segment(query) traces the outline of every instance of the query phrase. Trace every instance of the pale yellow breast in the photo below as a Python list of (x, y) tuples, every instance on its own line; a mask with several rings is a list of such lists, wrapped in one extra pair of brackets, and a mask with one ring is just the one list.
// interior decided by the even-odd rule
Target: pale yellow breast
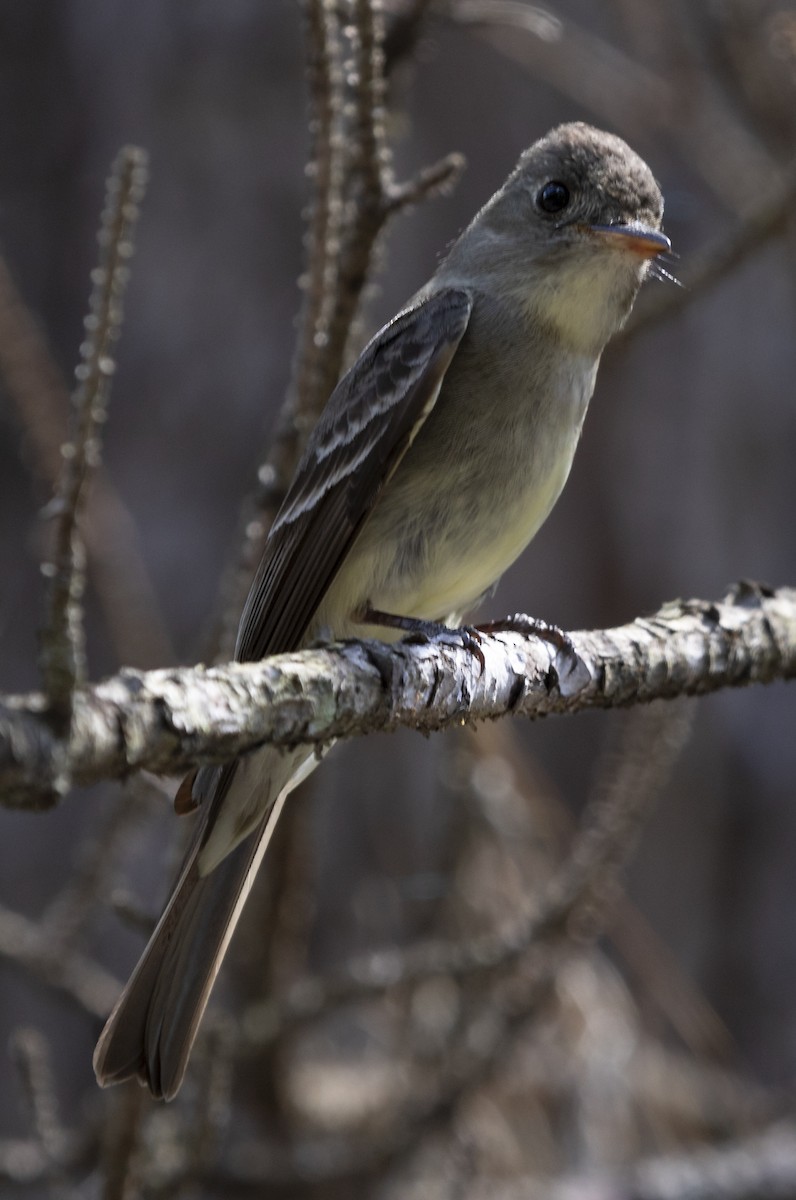
[(565, 462), (560, 461), (539, 486), (521, 492), (513, 505), (506, 505), (497, 513), (484, 512), (480, 521), (471, 524), (463, 537), (457, 532), (449, 540), (440, 540), (429, 571), (422, 579), (389, 581), (389, 594), (384, 596), (385, 604), (397, 606), (395, 611), (411, 613), (425, 619), (440, 620), (451, 614), (468, 612), (479, 598), (488, 591), (525, 549), (549, 514), (566, 482), (572, 460), (571, 454)]
[(546, 519), (567, 480), (575, 447), (575, 438), (568, 451), (551, 462), (551, 468), (542, 480), (520, 480), (509, 499), (504, 491), (502, 502), (494, 506), (484, 502), (475, 520), (451, 519), (445, 526), (427, 530), (425, 547), (427, 556), (422, 570), (413, 568), (396, 551), (395, 530), (376, 518), (370, 530), (349, 556), (320, 609), (314, 635), (373, 636), (389, 642), (401, 636), (381, 627), (364, 629), (353, 617), (366, 604), (386, 612), (438, 622), (469, 612), (477, 601), (521, 554)]

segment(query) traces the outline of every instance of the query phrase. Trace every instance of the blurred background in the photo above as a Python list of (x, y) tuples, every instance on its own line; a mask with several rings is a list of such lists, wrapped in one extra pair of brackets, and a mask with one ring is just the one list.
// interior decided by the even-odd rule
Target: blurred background
[[(121, 144), (147, 149), (152, 173), (141, 219), (104, 447), (105, 480), (94, 493), (95, 524), (115, 513), (86, 598), (90, 676), (207, 658), (222, 571), (234, 557), (242, 499), (254, 481), (290, 377), (302, 247), (308, 145), (301, 8), (291, 0), (157, 0), (7, 0), (0, 4), (0, 369), (0, 659), (4, 692), (35, 688), (47, 467), (67, 428), (64, 395), (77, 362), (106, 174)], [(489, 616), (524, 610), (572, 629), (621, 624), (675, 597), (720, 598), (737, 579), (795, 583), (796, 309), (796, 6), (779, 0), (564, 0), (548, 8), (494, 0), (402, 5), (386, 13), (425, 12), (417, 47), (391, 71), (387, 128), (399, 181), (455, 149), (469, 164), (454, 192), (401, 215), (388, 227), (362, 330), (371, 333), (423, 283), (449, 242), (500, 183), (525, 147), (559, 121), (582, 119), (619, 133), (650, 163), (666, 197), (665, 225), (690, 291), (650, 281), (637, 305), (638, 326), (607, 351), (570, 482), (552, 517), (489, 603)], [(431, 1129), (413, 1108), (422, 1085), (467, 1007), (457, 985), (439, 975), (409, 993), (337, 1010), (237, 1067), (230, 1085), (237, 1132), (252, 1144), (235, 1169), (241, 1195), (259, 1170), (287, 1195), (475, 1195), (478, 1182), (554, 1179), (757, 1129), (759, 1111), (778, 1112), (796, 1072), (796, 796), (796, 693), (778, 685), (699, 700), (690, 740), (645, 827), (626, 875), (626, 937), (570, 956), (536, 1019), (510, 1047), (511, 1070), (466, 1092)], [(620, 716), (595, 713), (514, 728), (512, 744), (473, 751), (472, 738), (377, 737), (337, 750), (301, 795), (244, 924), (216, 1005), (238, 1029), (264, 987), (283, 992), (297, 977), (338, 970), (352, 955), (441, 933), (464, 935), (515, 915), (564, 854)], [(60, 921), (72, 953), (101, 966), (103, 1000), (128, 973), (143, 943), (135, 920), (159, 911), (180, 830), (166, 796), (108, 787), (72, 795), (47, 815), (3, 811), (0, 844), (0, 1153), (4, 1196), (65, 1195), (232, 1195), (228, 1128), (217, 1119), (217, 1155), (180, 1182), (164, 1149), (190, 1119), (196, 1083), (167, 1111), (132, 1092), (99, 1094), (90, 1057), (102, 1021), (47, 969), (46, 931)], [(36, 1094), (57, 1099), (70, 1140), (70, 1168), (35, 1158)], [(132, 1119), (160, 1172), (159, 1183), (132, 1171), (112, 1190), (113, 1132)], [(334, 1145), (379, 1145), (393, 1128), (414, 1130), (402, 1152), (365, 1167), (335, 1166)], [(29, 318), (42, 380), (26, 378), (12, 348)], [(118, 596), (120, 620), (108, 618), (120, 552), (143, 590)], [(634, 1070), (654, 1048), (658, 1081), (634, 1092)], [(53, 1078), (39, 1094), (23, 1081), (36, 1064)], [(726, 1088), (699, 1099), (717, 1070)]]

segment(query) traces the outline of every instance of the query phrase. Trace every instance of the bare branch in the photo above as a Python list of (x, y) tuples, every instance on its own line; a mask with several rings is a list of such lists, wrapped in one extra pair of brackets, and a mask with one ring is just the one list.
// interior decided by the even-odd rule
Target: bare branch
[(80, 937), (96, 906), (98, 898), (107, 894), (112, 878), (119, 845), (142, 815), (143, 804), (130, 804), (127, 797), (104, 814), (80, 848), (80, 855), (68, 881), (45, 911), (40, 922), (41, 935), (48, 940), (50, 957), (63, 960), (70, 956), (78, 946)]
[(392, 647), (380, 642), (352, 642), (244, 664), (205, 669), (175, 668), (144, 673), (131, 670), (76, 692), (69, 741), (59, 742), (46, 720), (44, 698), (37, 694), (7, 698), (0, 708), (0, 782), (6, 803), (31, 804), (63, 769), (75, 784), (125, 776), (135, 769), (177, 774), (195, 761), (223, 761), (263, 743), (325, 745), (335, 739), (405, 726), (428, 732), (464, 722), (515, 714), (529, 717), (635, 704), (792, 677), (796, 674), (796, 591), (772, 591), (743, 583), (722, 603), (694, 601), (668, 603), (656, 614), (615, 629), (571, 634), (571, 650), (540, 638), (508, 632), (481, 637), (480, 653), (473, 653), (472, 639), (453, 631), (419, 645), (409, 640)]
[(735, 1043), (729, 1030), (715, 1009), (686, 973), (685, 968), (642, 912), (623, 894), (614, 905), (608, 935), (625, 965), (628, 976), (639, 985), (639, 989), (661, 1014), (694, 1056), (729, 1063), (735, 1054)]
[(42, 634), (41, 667), (52, 716), (64, 724), (68, 723), (73, 689), (83, 679), (85, 665), (81, 601), (84, 583), (84, 549), (77, 529), (88, 473), (99, 461), (100, 448), (99, 429), (105, 419), (110, 380), (115, 368), (112, 351), (119, 334), (122, 317), (122, 298), (128, 276), (127, 263), (132, 253), (132, 234), (145, 184), (146, 155), (135, 147), (124, 147), (114, 165), (108, 183), (106, 206), (99, 235), (100, 263), (92, 274), (93, 286), (89, 314), (84, 322), (88, 338), (81, 348), (82, 363), (77, 369), (78, 386), (73, 398), (74, 420), (72, 441), (62, 447), (63, 467), (56, 500), (46, 510), (56, 521), (52, 559), (43, 569), (50, 581), (47, 620)]
[[(691, 727), (690, 713), (681, 706), (662, 708), (633, 712), (609, 764), (598, 771), (598, 786), (587, 808), (582, 829), (571, 852), (542, 895), (538, 911), (509, 936), (475, 939), (439, 959), (437, 973), (455, 977), (492, 972), (493, 980), (453, 1047), (448, 1047), (440, 1062), (436, 1093), (429, 1102), (421, 1099), (392, 1146), (385, 1146), (385, 1158), (392, 1166), (435, 1132), (451, 1129), (462, 1103), (501, 1072), (512, 1059), (518, 1039), (536, 1015), (566, 959), (600, 936), (611, 914), (617, 890), (617, 873), (631, 852), (640, 827), (660, 793)], [(446, 959), (454, 966), (448, 972)]]
[(458, 181), (465, 167), (466, 163), (463, 155), (454, 152), (447, 155), (436, 163), (420, 170), (413, 178), (400, 184), (394, 183), (390, 185), (386, 202), (389, 213), (396, 212), (436, 196), (449, 194)]
[(385, 35), (384, 44), (385, 72), (389, 78), (397, 65), (409, 58), (416, 50), (428, 22), (428, 18), (434, 7), (436, 0), (408, 0), (404, 2), (392, 0), (384, 0), (384, 8), (391, 18)]
[[(307, 263), (302, 280), (304, 291), (291, 384), (268, 455), (259, 471), (256, 493), (244, 504), (240, 558), (222, 582), (219, 641), (224, 653), (231, 656), (240, 609), (270, 525), (283, 499), (304, 441), (343, 371), (352, 329), (373, 264), (377, 245), (387, 222), (401, 210), (452, 189), (463, 168), (464, 158), (453, 153), (403, 184), (395, 184), (385, 129), (384, 24), (379, 0), (307, 0), (307, 70), (310, 98), (311, 155), (308, 172), (313, 184), (306, 239)], [(417, 4), (405, 20), (416, 27), (424, 20), (426, 4)]]
[(583, 827), (563, 865), (527, 913), (509, 927), (461, 942), (433, 941), (371, 953), (351, 961), (331, 979), (300, 979), (284, 996), (253, 1005), (245, 1021), (246, 1036), (240, 1042), (241, 1051), (272, 1042), (289, 1027), (316, 1017), (334, 1005), (383, 993), (388, 988), (404, 987), (435, 976), (459, 979), (509, 971), (525, 952), (566, 934), (577, 920), (580, 949), (587, 926), (592, 935), (603, 925), (607, 899), (612, 908), (617, 873), (633, 849), (636, 834), (675, 762), (690, 727), (690, 716), (681, 706), (655, 707), (634, 712), (610, 764), (598, 773), (599, 787), (584, 816)]
[(779, 1200), (793, 1196), (796, 1189), (796, 1130), (791, 1123), (781, 1123), (760, 1134), (743, 1139), (733, 1139), (723, 1146), (699, 1149), (690, 1155), (675, 1155), (648, 1160), (639, 1164), (629, 1173), (631, 1177), (626, 1188), (614, 1193), (624, 1200), (659, 1200), (676, 1195), (678, 1200)]
[[(456, 775), (457, 795), (467, 788), (466, 794), (482, 812), (490, 833), (517, 864), (522, 878), (547, 879), (553, 863), (562, 855), (561, 839), (573, 829), (573, 813), (549, 778), (539, 778), (539, 768), (518, 736), (523, 728), (516, 723), (503, 721), (481, 726), (476, 737), (468, 740), (466, 757), (474, 767), (484, 766), (488, 772), (476, 783), (472, 767)], [(732, 1037), (717, 1013), (686, 974), (685, 969), (618, 881), (614, 886), (610, 922), (605, 931), (623, 963), (625, 974), (634, 980), (642, 995), (693, 1053), (726, 1062), (735, 1051)], [(521, 800), (521, 812), (527, 815), (527, 824), (518, 829), (514, 819), (507, 824), (495, 815), (490, 790), (504, 796), (506, 787)], [(647, 721), (650, 747), (641, 755), (653, 765), (656, 761), (657, 724), (654, 718)], [(613, 730), (624, 729), (626, 718), (609, 724), (609, 737), (613, 744)], [(665, 721), (669, 711), (676, 720), (675, 706), (655, 706)], [(617, 754), (611, 750), (605, 756), (609, 773)], [(548, 838), (540, 839), (540, 826), (548, 831)], [(457, 738), (457, 747), (462, 758), (463, 740)], [(640, 709), (637, 714), (643, 719), (649, 710)], [(509, 912), (517, 905), (513, 899), (509, 902)], [(649, 780), (643, 790), (649, 792)]]
[[(503, 1184), (497, 1181), (480, 1182), (467, 1193), (471, 1200), (580, 1200), (583, 1196), (593, 1200), (790, 1200), (796, 1190), (796, 1130), (791, 1122), (780, 1122), (761, 1132), (742, 1138), (731, 1138), (722, 1145), (709, 1148), (699, 1147), (689, 1154), (674, 1154), (645, 1159), (626, 1169), (570, 1173), (556, 1179), (524, 1176)], [(408, 1195), (412, 1200), (421, 1193), (410, 1190)]]
[[(161, 665), (176, 659), (144, 558), (135, 522), (101, 465), (95, 472), (80, 527), (88, 554), (88, 566), (119, 661), (145, 666)], [(0, 371), (31, 452), (34, 473), (51, 494), (58, 486), (63, 464), (61, 446), (69, 412), (70, 396), (60, 372), (51, 356), (45, 338), (17, 288), (5, 262), (0, 257)]]
[[(661, 73), (636, 60), (617, 45), (575, 21), (520, 0), (449, 0), (439, 9), (446, 20), (473, 27), (479, 35), (507, 57), (529, 69), (533, 75), (592, 112), (602, 120), (636, 138), (656, 128), (674, 133), (691, 166), (704, 180), (722, 204), (742, 212), (749, 198), (745, 180), (751, 176), (774, 182), (779, 169), (776, 160), (729, 108), (724, 97), (694, 61), (686, 37), (680, 37), (678, 47), (683, 57), (677, 74)], [(677, 33), (680, 23), (667, 22)], [(689, 86), (683, 87), (684, 74)]]
[[(343, 86), (339, 23), (336, 3), (331, 0), (307, 0), (305, 21), (307, 52), (306, 70), (310, 100), (310, 128), (311, 142), (307, 173), (313, 184), (305, 242), (307, 268), (301, 283), (304, 293), (292, 371), (291, 390), (283, 410), (277, 438), (283, 437), (288, 414), (300, 413), (309, 420), (324, 402), (323, 363), (327, 347), (330, 312), (336, 288), (341, 229), (345, 218), (343, 198), (345, 147), (342, 129)], [(293, 436), (299, 440), (305, 432), (293, 420)], [(295, 463), (296, 447), (295, 443), (290, 447), (291, 461)]]
[(134, 1086), (128, 1086), (116, 1092), (110, 1104), (105, 1126), (100, 1160), (103, 1168), (103, 1185), (102, 1200), (138, 1200), (142, 1193), (141, 1183), (147, 1158), (140, 1146), (143, 1118), (148, 1106), (147, 1100), (142, 1090)]
[(73, 951), (65, 958), (61, 958), (52, 944), (49, 931), (22, 915), (0, 906), (0, 956), (8, 963), (23, 969), (32, 977), (64, 994), (92, 1017), (104, 1019), (118, 995), (119, 983), (101, 967), (81, 954)]
[(29, 1113), (34, 1136), (51, 1167), (56, 1167), (63, 1157), (68, 1138), (60, 1119), (55, 1091), (49, 1046), (41, 1033), (33, 1028), (17, 1029), (11, 1039), (10, 1053), (21, 1081)]

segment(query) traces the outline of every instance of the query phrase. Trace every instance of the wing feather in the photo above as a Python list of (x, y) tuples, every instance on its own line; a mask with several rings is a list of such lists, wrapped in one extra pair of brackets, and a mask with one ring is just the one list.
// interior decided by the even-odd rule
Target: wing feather
[[(399, 315), (376, 335), (332, 394), (301, 459), (289, 491), (272, 527), (240, 621), (236, 650), (238, 661), (254, 661), (267, 655), (299, 648), (315, 613), (387, 479), (396, 468), (435, 403), (444, 376), (468, 324), (472, 303), (467, 292), (446, 288)], [(174, 800), (179, 812), (202, 806), (203, 817), (197, 836), (206, 841), (234, 777), (237, 761), (218, 766), (205, 766), (185, 778)]]
[(374, 338), (332, 394), (297, 469), (293, 483), (271, 531), (241, 619), (235, 658), (243, 662), (298, 648), (317, 609), (376, 500), (433, 407), (447, 369), (467, 326), (472, 302), (466, 291), (446, 288), (399, 315)]

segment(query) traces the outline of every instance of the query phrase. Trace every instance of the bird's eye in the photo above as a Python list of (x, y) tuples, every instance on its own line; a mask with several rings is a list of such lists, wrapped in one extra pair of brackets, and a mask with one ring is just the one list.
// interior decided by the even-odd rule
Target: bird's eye
[(541, 210), (547, 213), (557, 213), (566, 208), (570, 200), (570, 192), (566, 185), (559, 181), (552, 180), (546, 183), (540, 190), (536, 198), (536, 203)]

